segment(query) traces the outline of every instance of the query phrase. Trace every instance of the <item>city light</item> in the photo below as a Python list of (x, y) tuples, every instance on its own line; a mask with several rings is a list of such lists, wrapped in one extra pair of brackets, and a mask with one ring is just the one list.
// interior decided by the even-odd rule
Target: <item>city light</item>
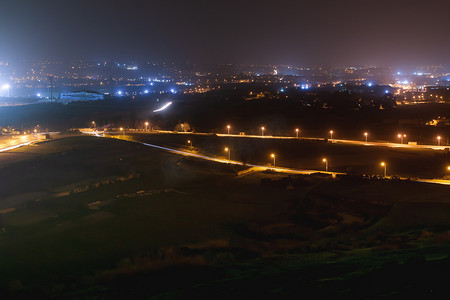
[(271, 154), (271, 156), (273, 159), (273, 165), (275, 168), (276, 164), (276, 158), (275, 154)]
[(406, 139), (406, 134), (398, 134), (397, 137), (400, 138), (401, 142), (402, 145), (405, 137)]
[(368, 132), (364, 132), (365, 140), (366, 144), (368, 140)]
[(230, 130), (231, 126), (229, 125), (227, 125), (227, 130), (228, 136), (230, 134)]
[(329, 134), (330, 132), (330, 139), (333, 139), (333, 135), (334, 131), (332, 130), (330, 130)]
[(439, 146), (441, 145), (441, 136), (437, 136), (438, 147)]
[(145, 122), (145, 131), (148, 131), (148, 128), (149, 122)]
[(2, 87), (3, 90), (7, 90), (7, 97), (10, 97), (10, 85), (8, 84), (4, 84)]
[(264, 136), (264, 133), (265, 127), (261, 127), (261, 135)]
[(299, 136), (299, 129), (297, 128), (295, 129), (296, 133), (296, 138), (300, 137)]

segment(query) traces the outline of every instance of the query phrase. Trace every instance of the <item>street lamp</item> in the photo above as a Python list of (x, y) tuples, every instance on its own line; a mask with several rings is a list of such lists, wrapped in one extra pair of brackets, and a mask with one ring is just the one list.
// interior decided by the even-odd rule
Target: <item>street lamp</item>
[(226, 150), (224, 151), (228, 153), (228, 159), (230, 162), (231, 158), (231, 150), (227, 147), (223, 150)]
[(271, 154), (271, 156), (273, 159), (273, 165), (275, 168), (276, 164), (276, 158), (275, 154)]
[(122, 132), (122, 136), (124, 134), (124, 130), (123, 127), (120, 127), (120, 131)]
[(149, 122), (145, 122), (145, 131), (148, 131), (148, 128)]
[(442, 145), (441, 144), (441, 136), (437, 136), (438, 146)]
[(229, 135), (230, 134), (230, 130), (231, 126), (229, 125), (227, 125), (227, 134)]
[(387, 177), (387, 164), (385, 162), (381, 162), (381, 166), (384, 167), (384, 177)]
[(192, 142), (193, 141), (189, 140), (188, 139), (187, 143), (190, 144), (191, 149), (193, 147)]
[(7, 90), (7, 96), (9, 99), (10, 95), (10, 85), (8, 84), (4, 84), (2, 87), (3, 90)]
[(299, 129), (297, 128), (295, 129), (296, 133), (296, 137), (298, 140), (299, 134)]
[(398, 138), (402, 139), (401, 140), (401, 144), (403, 144), (403, 141), (405, 137), (406, 139), (406, 134), (398, 134)]
[(264, 133), (265, 127), (261, 127), (261, 135), (264, 136)]
[(366, 144), (368, 140), (368, 132), (364, 132), (365, 140)]
[(95, 121), (90, 122), (92, 123), (94, 130), (96, 128), (96, 124)]
[(325, 169), (327, 173), (328, 171), (328, 160), (325, 158), (324, 157), (322, 161), (325, 163)]
[(330, 133), (330, 139), (333, 139), (333, 130), (332, 130), (328, 133)]

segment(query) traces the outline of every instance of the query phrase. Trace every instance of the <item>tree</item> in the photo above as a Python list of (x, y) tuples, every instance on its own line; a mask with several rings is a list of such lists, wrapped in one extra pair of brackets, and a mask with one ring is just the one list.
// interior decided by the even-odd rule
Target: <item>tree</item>
[(182, 123), (181, 122), (179, 123), (175, 126), (175, 131), (182, 132), (187, 132), (191, 130), (191, 128), (190, 124), (186, 122)]

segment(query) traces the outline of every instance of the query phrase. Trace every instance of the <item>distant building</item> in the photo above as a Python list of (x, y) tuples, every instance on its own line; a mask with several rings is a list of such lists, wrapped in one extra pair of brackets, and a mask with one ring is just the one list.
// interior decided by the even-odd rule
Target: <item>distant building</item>
[(82, 101), (91, 101), (102, 100), (104, 99), (104, 95), (100, 93), (93, 92), (87, 91), (80, 91), (78, 92), (72, 92), (60, 93), (60, 98), (62, 102)]

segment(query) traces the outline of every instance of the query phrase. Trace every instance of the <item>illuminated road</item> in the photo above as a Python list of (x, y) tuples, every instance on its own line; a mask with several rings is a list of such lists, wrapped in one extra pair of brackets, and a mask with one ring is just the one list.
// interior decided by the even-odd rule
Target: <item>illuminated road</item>
[(5, 152), (18, 148), (25, 146), (30, 145), (30, 144), (40, 140), (41, 136), (40, 134), (35, 134), (31, 135), (9, 136), (0, 140), (0, 152)]
[[(361, 146), (390, 147), (388, 148), (399, 148), (415, 150), (438, 150), (442, 151), (450, 147), (450, 146), (424, 145), (407, 144), (384, 142), (368, 142), (355, 140), (337, 139), (328, 139), (328, 143), (341, 144), (345, 144)], [(216, 136), (221, 137), (244, 138), (272, 139), (295, 140), (306, 140), (325, 141), (325, 138), (315, 137), (290, 137), (286, 136), (252, 135), (246, 135), (224, 134), (215, 134)], [(205, 135), (209, 135), (213, 134), (205, 133), (182, 133), (176, 132), (164, 131), (163, 133), (184, 134)]]
[(261, 165), (251, 164), (245, 164), (242, 162), (231, 160), (218, 158), (197, 154), (191, 152), (174, 149), (160, 146), (141, 142), (137, 142), (149, 147), (151, 147), (162, 150), (172, 153), (187, 156), (193, 157), (205, 160), (212, 161), (220, 163), (229, 164), (239, 165), (243, 166), (260, 168), (264, 170), (268, 169), (277, 172), (293, 174), (305, 174), (307, 175), (320, 172), (321, 173), (334, 175), (339, 174), (343, 174), (345, 173), (329, 172), (325, 172), (314, 170), (302, 170), (294, 169), (279, 167), (270, 167)]

